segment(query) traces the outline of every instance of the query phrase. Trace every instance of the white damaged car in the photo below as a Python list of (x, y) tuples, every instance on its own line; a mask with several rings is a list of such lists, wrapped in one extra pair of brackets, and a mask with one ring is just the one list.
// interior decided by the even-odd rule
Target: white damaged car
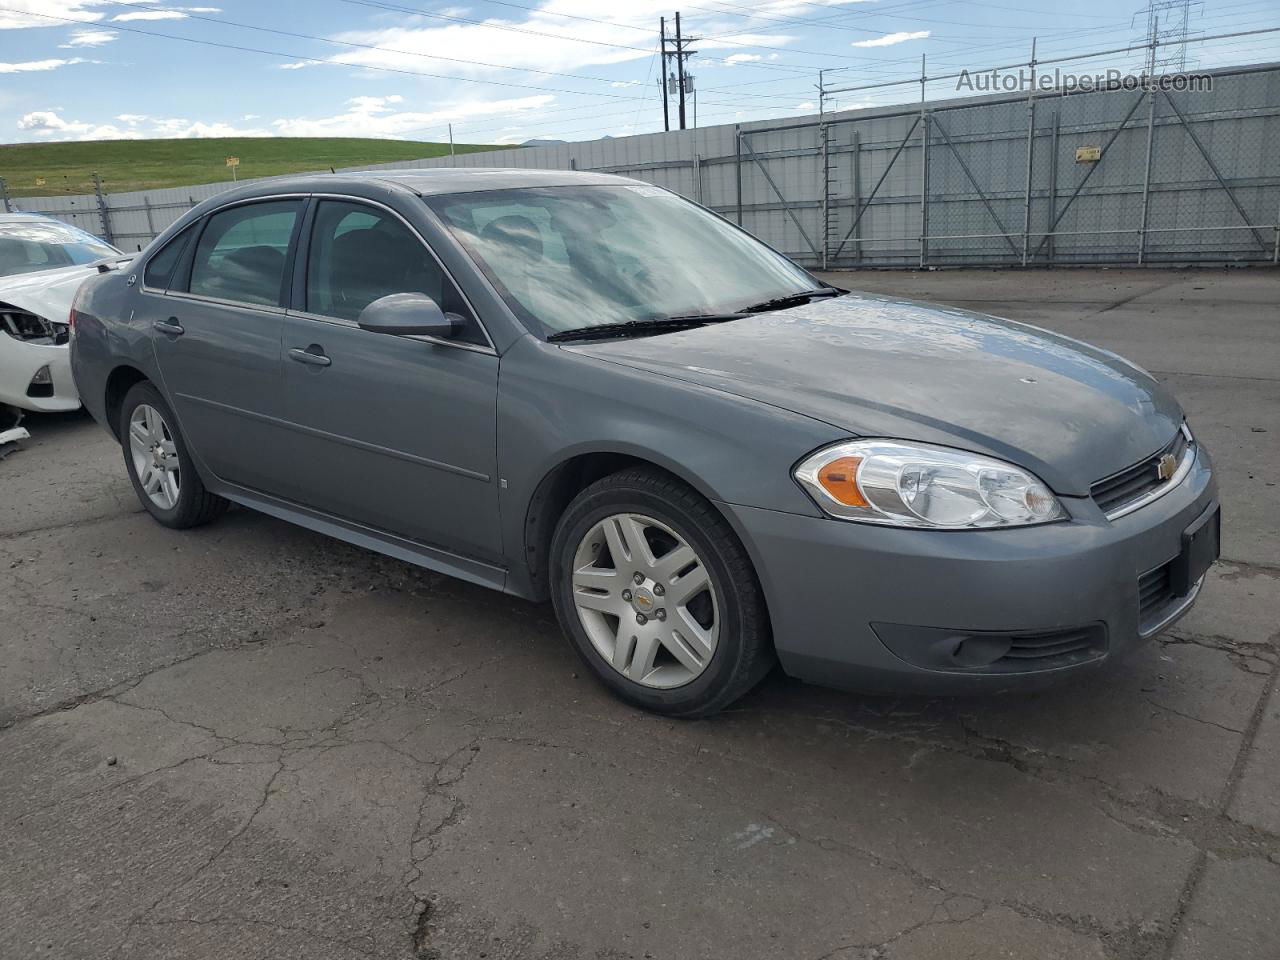
[(69, 313), (75, 293), (84, 280), (98, 271), (98, 264), (131, 259), (116, 248), (74, 226), (41, 215), (25, 213), (0, 214), (0, 404), (43, 413), (78, 409), (80, 403), (69, 366)]

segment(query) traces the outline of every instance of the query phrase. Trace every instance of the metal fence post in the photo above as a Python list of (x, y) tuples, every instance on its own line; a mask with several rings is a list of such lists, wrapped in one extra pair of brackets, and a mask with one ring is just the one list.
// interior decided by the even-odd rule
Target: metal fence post
[(1153, 156), (1155, 110), (1155, 88), (1153, 83), (1148, 93), (1149, 101), (1147, 138), (1146, 147), (1138, 246), (1137, 257), (1137, 263), (1140, 267), (1144, 262), (1149, 210), (1150, 190)]
[(734, 128), (735, 146), (735, 157), (734, 161), (736, 188), (736, 220), (738, 225), (742, 227), (743, 221), (742, 161), (742, 134), (740, 125), (735, 124)]
[(149, 233), (148, 240), (154, 238), (157, 234), (154, 222), (152, 206), (149, 197), (144, 197), (144, 202), (147, 225)]
[(1033, 37), (1029, 64), (1031, 83), (1027, 106), (1028, 123), (1027, 128), (1025, 188), (1024, 197), (1024, 214), (1021, 263), (1023, 267), (1027, 266), (1031, 220), (1031, 206), (1034, 152), (1036, 91), (1036, 38)]
[(114, 239), (109, 208), (103, 190), (100, 176), (96, 170), (93, 174), (93, 179), (102, 232), (100, 236), (110, 244), (114, 244)]
[(695, 154), (693, 161), (693, 171), (695, 182), (695, 196), (698, 203), (704, 205), (702, 165), (703, 167), (703, 162), (700, 154)]
[(12, 211), (8, 189), (6, 180), (0, 176), (0, 201), (2, 201), (4, 212), (8, 213)]
[[(856, 216), (861, 204), (860, 148), (860, 132), (855, 128), (852, 134), (852, 145), (851, 149), (852, 163), (852, 195), (853, 209)], [(858, 224), (855, 223), (853, 233), (853, 247), (855, 264), (860, 262), (861, 248)]]
[(1056, 252), (1052, 230), (1056, 215), (1056, 208), (1058, 180), (1057, 174), (1058, 170), (1060, 119), (1060, 112), (1054, 109), (1052, 121), (1051, 145), (1049, 179), (1049, 192), (1046, 221), (1050, 232), (1046, 237), (1048, 242), (1047, 251), (1047, 261), (1052, 264), (1055, 260)]
[(920, 269), (926, 265), (927, 259), (928, 211), (927, 205), (928, 193), (929, 117), (926, 105), (926, 83), (927, 79), (925, 54), (921, 55), (921, 107), (920, 111), (922, 156), (921, 171), (919, 263)]
[(830, 230), (830, 197), (831, 187), (829, 145), (828, 129), (824, 114), (818, 126), (818, 135), (821, 141), (820, 150), (820, 162), (822, 170), (822, 193), (821, 208), (822, 226), (821, 230), (823, 239), (821, 258), (821, 266), (824, 271), (828, 269), (828, 262)]

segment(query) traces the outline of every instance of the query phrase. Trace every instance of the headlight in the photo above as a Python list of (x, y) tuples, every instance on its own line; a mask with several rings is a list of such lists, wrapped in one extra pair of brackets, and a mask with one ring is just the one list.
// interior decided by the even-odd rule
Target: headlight
[(1040, 480), (1018, 467), (980, 455), (933, 445), (882, 440), (858, 440), (823, 448), (802, 461), (793, 474), (824, 512), (836, 518), (892, 525), (931, 528), (983, 528), (1043, 523), (1067, 518), (1067, 513), (1053, 494)]

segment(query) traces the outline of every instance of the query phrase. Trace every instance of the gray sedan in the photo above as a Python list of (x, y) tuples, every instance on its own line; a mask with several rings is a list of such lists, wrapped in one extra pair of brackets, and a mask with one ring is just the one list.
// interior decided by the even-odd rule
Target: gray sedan
[(1187, 612), (1219, 550), (1219, 512), (1211, 463), (1173, 398), (1145, 371), (1110, 353), (1017, 322), (829, 287), (718, 215), (659, 188), (624, 178), (586, 173), (473, 169), (284, 178), (227, 191), (191, 210), (126, 267), (90, 278), (73, 307), (72, 367), (85, 407), (122, 442), (125, 467), (143, 505), (159, 523), (179, 529), (215, 520), (232, 501), (353, 543), (527, 599), (551, 600), (568, 638), (596, 676), (626, 701), (673, 716), (707, 715), (746, 693), (774, 665), (813, 683), (889, 691), (996, 692), (1102, 668)]

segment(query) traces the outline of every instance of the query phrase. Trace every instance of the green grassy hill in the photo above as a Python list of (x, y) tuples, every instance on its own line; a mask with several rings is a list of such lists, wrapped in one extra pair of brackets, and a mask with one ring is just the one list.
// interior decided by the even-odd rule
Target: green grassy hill
[[(4, 178), (11, 197), (92, 193), (94, 172), (99, 172), (106, 192), (118, 192), (209, 183), (232, 179), (225, 162), (226, 156), (240, 157), (239, 179), (442, 156), (450, 151), (447, 143), (351, 138), (211, 138), (207, 139), (158, 139), (18, 144), (0, 145), (0, 177)], [(458, 153), (502, 148), (492, 145), (459, 144), (454, 147)]]

